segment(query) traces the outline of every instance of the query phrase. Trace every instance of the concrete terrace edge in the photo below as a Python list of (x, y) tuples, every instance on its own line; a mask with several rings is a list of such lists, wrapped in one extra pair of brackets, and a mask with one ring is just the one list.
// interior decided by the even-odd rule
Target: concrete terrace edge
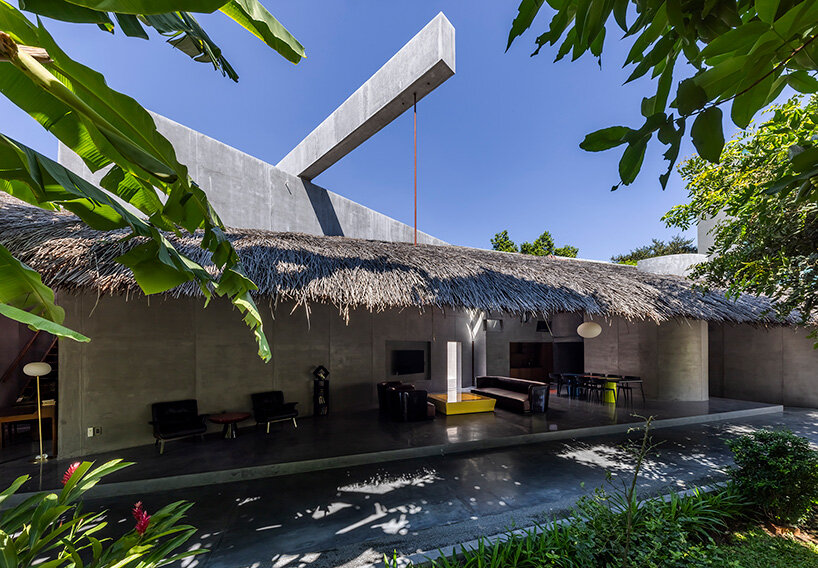
[[(128, 481), (97, 485), (89, 497), (96, 499), (117, 496), (168, 491), (289, 475), (417, 458), (447, 455), (569, 439), (578, 439), (626, 432), (640, 425), (640, 421), (620, 424), (526, 434), (521, 435), (400, 449), (314, 459), (233, 469), (148, 479)], [(654, 420), (652, 428), (658, 429), (713, 422), (762, 415), (783, 413), (784, 405), (770, 405), (762, 407), (708, 414)], [(38, 492), (17, 493), (5, 501), (3, 506), (13, 506)]]

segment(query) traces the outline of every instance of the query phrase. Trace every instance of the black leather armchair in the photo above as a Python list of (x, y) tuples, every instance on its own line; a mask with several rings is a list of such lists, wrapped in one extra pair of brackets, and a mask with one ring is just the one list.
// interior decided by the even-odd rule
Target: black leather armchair
[(294, 427), (297, 427), (296, 417), (298, 416), (298, 412), (295, 407), (298, 402), (284, 402), (283, 391), (269, 391), (265, 392), (251, 394), (254, 416), (257, 424), (266, 424), (266, 430), (268, 434), (270, 430), (270, 424), (274, 422), (292, 420)]
[(398, 391), (394, 393), (397, 404), (390, 411), (392, 420), (402, 422), (410, 422), (428, 420), (435, 418), (434, 406), (428, 402), (428, 395), (426, 390), (416, 390), (415, 389)]
[(156, 442), (160, 447), (160, 454), (164, 453), (164, 443), (169, 440), (173, 440), (195, 436), (203, 436), (207, 429), (206, 420), (206, 415), (199, 415), (197, 401), (193, 399), (175, 401), (152, 403), (152, 419), (153, 431)]

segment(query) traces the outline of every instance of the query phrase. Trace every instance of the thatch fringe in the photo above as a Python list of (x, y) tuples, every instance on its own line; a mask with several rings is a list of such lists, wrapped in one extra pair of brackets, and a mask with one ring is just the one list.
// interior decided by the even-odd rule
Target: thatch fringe
[[(643, 273), (629, 266), (557, 257), (538, 257), (453, 246), (417, 245), (281, 232), (234, 230), (228, 232), (250, 278), (259, 286), (259, 294), (304, 305), (314, 302), (332, 304), (344, 313), (356, 308), (378, 311), (387, 309), (430, 306), (501, 313), (548, 315), (567, 311), (658, 322), (680, 317), (712, 321), (757, 324), (777, 323), (769, 299), (744, 295), (734, 302), (719, 291), (699, 292), (684, 278)], [(66, 292), (89, 290), (102, 294), (137, 295), (141, 293), (129, 270), (114, 261), (137, 241), (121, 242), (127, 231), (99, 232), (87, 227), (70, 214), (44, 211), (5, 197), (0, 199), (0, 241), (16, 256), (40, 272), (48, 285)], [(205, 252), (198, 247), (196, 237), (168, 237), (182, 252), (212, 271), (216, 271)], [(190, 282), (167, 293), (173, 297), (201, 295), (201, 291)]]

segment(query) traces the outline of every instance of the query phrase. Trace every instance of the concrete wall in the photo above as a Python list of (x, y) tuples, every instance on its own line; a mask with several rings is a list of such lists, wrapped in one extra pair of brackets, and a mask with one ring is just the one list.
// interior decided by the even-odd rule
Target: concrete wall
[(651, 322), (630, 322), (621, 318), (615, 318), (608, 320), (597, 320), (604, 329), (598, 337), (585, 340), (585, 363), (586, 371), (638, 376), (643, 378), (646, 397), (658, 400), (699, 401), (708, 399), (708, 331), (706, 322), (694, 320), (675, 320), (657, 325)]
[[(237, 228), (302, 232), (311, 234), (341, 236), (379, 240), (409, 242), (413, 240), (413, 228), (337, 194), (295, 176), (288, 174), (274, 166), (164, 117), (153, 114), (158, 130), (172, 142), (180, 162), (187, 165), (191, 176), (205, 192), (226, 226)], [(60, 143), (58, 158), (60, 163), (83, 177), (95, 183), (103, 176), (99, 173), (93, 175), (78, 156)], [(418, 240), (423, 243), (446, 244), (440, 240), (419, 231)]]
[(709, 249), (714, 245), (714, 236), (711, 232), (717, 224), (723, 220), (727, 219), (727, 215), (723, 212), (719, 212), (713, 217), (700, 220), (697, 226), (697, 243), (698, 253), (700, 254), (709, 255)]
[[(472, 365), (468, 314), (428, 310), (422, 314), (416, 310), (390, 311), (378, 314), (353, 310), (348, 326), (333, 307), (313, 304), (308, 321), (303, 308), (289, 315), (293, 305), (281, 304), (275, 314), (265, 313), (265, 330), (273, 350), (273, 360), (265, 365), (257, 356), (253, 338), (229, 303), (214, 299), (206, 310), (199, 299), (136, 298), (108, 297), (61, 295), (60, 304), (66, 308), (66, 324), (93, 338), (88, 345), (65, 341), (60, 347), (59, 452), (63, 458), (151, 443), (150, 404), (157, 401), (196, 398), (203, 413), (250, 409), (250, 393), (273, 389), (284, 390), (286, 399), (299, 402), (301, 416), (312, 414), (312, 370), (321, 363), (330, 369), (330, 413), (357, 411), (377, 407), (376, 383), (386, 379), (386, 341), (431, 341), (431, 381), (419, 381), (416, 386), (434, 392), (445, 392), (446, 372), (446, 341), (462, 342), (463, 382), (471, 385)], [(482, 331), (476, 339), (477, 358), (484, 357), (485, 348)], [(101, 436), (86, 437), (87, 427), (101, 427)]]
[(818, 351), (813, 348), (814, 340), (807, 338), (808, 331), (804, 329), (781, 327), (760, 328), (747, 325), (731, 325), (711, 324), (710, 341), (710, 393), (714, 396), (804, 407), (818, 407)]
[(510, 361), (510, 351), (509, 344), (513, 342), (578, 342), (583, 340), (576, 334), (576, 328), (582, 321), (582, 314), (555, 314), (549, 321), (552, 333), (536, 331), (539, 318), (531, 317), (528, 322), (523, 321), (519, 315), (504, 314), (495, 318), (503, 320), (503, 331), (486, 331), (486, 374), (505, 376), (509, 375)]
[(662, 274), (682, 276), (687, 276), (691, 269), (696, 265), (707, 260), (707, 256), (703, 254), (672, 254), (637, 261), (637, 270), (658, 274)]
[(312, 179), (357, 147), (423, 98), (455, 73), (455, 30), (443, 13), (439, 13), (385, 64), (351, 95), (328, 117), (277, 164), (279, 169), (306, 179)]

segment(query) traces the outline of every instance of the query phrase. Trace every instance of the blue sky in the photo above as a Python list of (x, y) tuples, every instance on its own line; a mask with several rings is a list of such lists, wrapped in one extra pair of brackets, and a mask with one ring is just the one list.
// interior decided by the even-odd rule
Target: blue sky
[[(529, 58), (536, 33), (529, 32), (504, 53), (508, 31), (516, 12), (516, 1), (429, 2), (333, 1), (263, 2), (306, 47), (308, 58), (294, 66), (218, 13), (199, 18), (241, 76), (238, 85), (171, 48), (158, 35), (147, 41), (103, 33), (95, 28), (45, 21), (69, 55), (103, 72), (113, 87), (135, 97), (146, 107), (274, 164), (441, 10), (456, 27), (457, 73), (419, 104), (419, 228), (452, 243), (487, 248), (495, 232), (507, 228), (515, 241), (533, 240), (547, 228), (557, 243), (578, 245), (581, 257), (605, 260), (656, 238), (666, 238), (678, 232), (664, 227), (660, 216), (686, 197), (679, 175), (674, 174), (667, 190), (661, 191), (657, 178), (664, 169), (659, 144), (651, 146), (640, 177), (631, 186), (612, 192), (619, 152), (589, 154), (577, 148), (586, 132), (615, 124), (638, 124), (640, 99), (654, 90), (648, 79), (623, 87), (626, 74), (620, 67), (626, 45), (608, 39), (601, 71), (594, 58), (553, 63), (554, 49)], [(318, 184), (407, 223), (412, 223), (412, 116), (408, 112), (314, 180)], [(57, 143), (29, 118), (2, 98), (0, 105), (3, 131), (53, 157)], [(542, 13), (533, 28), (544, 30), (548, 20)]]

